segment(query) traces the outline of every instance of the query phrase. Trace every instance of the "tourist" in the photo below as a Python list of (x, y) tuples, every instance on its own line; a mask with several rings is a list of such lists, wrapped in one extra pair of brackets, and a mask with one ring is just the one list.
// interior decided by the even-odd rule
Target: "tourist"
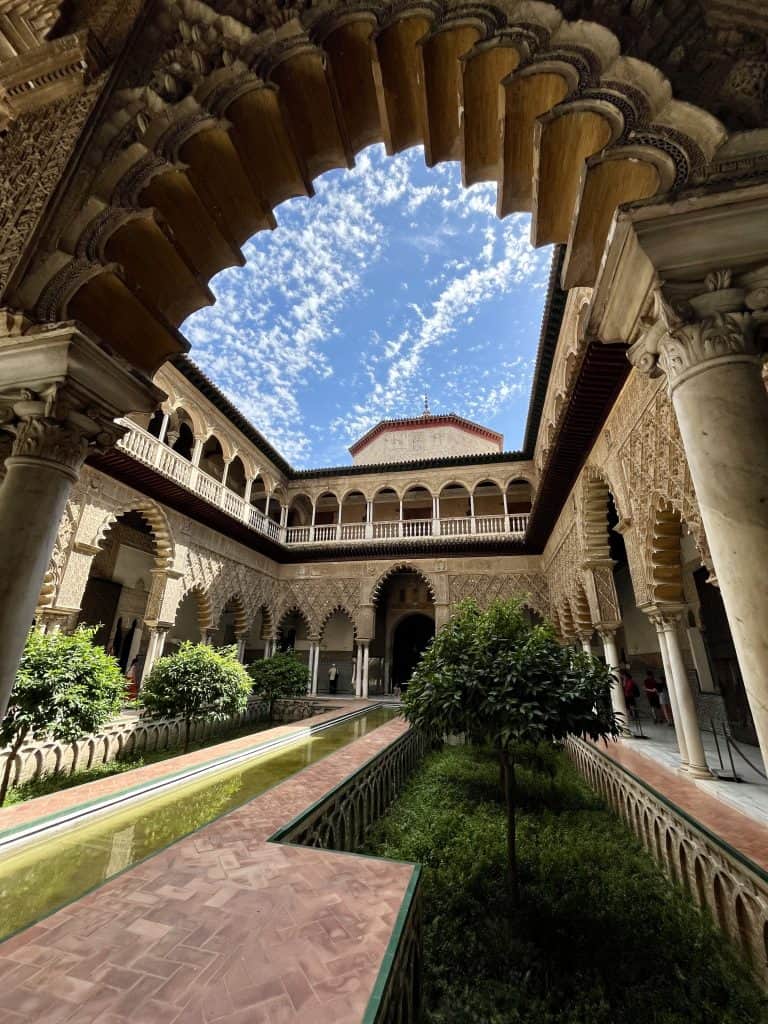
[(658, 690), (660, 706), (663, 717), (663, 719), (669, 727), (673, 727), (674, 723), (669, 692), (664, 676), (661, 676), (656, 685)]
[(663, 723), (664, 719), (661, 710), (659, 693), (653, 671), (650, 667), (643, 682), (643, 686), (645, 693), (651, 712), (654, 723), (659, 724)]
[(637, 718), (636, 700), (639, 695), (639, 689), (628, 670), (622, 669), (622, 686), (625, 698), (627, 708), (630, 718)]
[(338, 670), (336, 665), (334, 662), (329, 669), (328, 673), (329, 687), (329, 692), (332, 694), (337, 694)]
[(126, 679), (128, 683), (127, 690), (127, 695), (130, 700), (134, 700), (138, 697), (140, 677), (140, 656), (136, 654), (130, 665), (126, 672)]

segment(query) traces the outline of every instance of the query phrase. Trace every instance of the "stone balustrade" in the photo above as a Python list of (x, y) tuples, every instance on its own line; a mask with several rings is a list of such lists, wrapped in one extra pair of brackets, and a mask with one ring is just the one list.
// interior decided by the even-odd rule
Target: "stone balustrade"
[[(409, 729), (316, 803), (272, 836), (270, 840), (338, 851), (354, 852), (362, 844), (366, 831), (385, 811), (398, 794), (425, 753), (424, 737)], [(414, 1024), (418, 1020), (422, 941), (422, 914), (419, 866), (414, 865), (414, 874), (402, 907), (397, 928), (390, 941), (391, 956), (385, 958), (366, 1020), (374, 1024)]]
[(672, 881), (683, 887), (701, 908), (706, 909), (723, 932), (736, 945), (762, 985), (768, 989), (768, 875), (758, 866), (668, 802), (592, 745), (571, 737), (566, 746), (569, 756), (585, 779), (626, 823)]
[[(159, 719), (141, 715), (133, 718), (127, 716), (113, 721), (98, 734), (87, 736), (73, 742), (45, 740), (24, 745), (17, 754), (9, 785), (14, 786), (54, 773), (73, 774), (137, 753), (151, 753), (179, 746), (183, 741), (184, 719), (180, 717)], [(267, 719), (267, 705), (264, 701), (250, 700), (244, 712), (220, 721), (200, 717), (192, 722), (191, 741), (198, 741)], [(275, 702), (274, 719), (275, 724), (301, 720), (319, 713), (318, 703), (305, 700), (285, 700)], [(4, 771), (10, 750), (0, 748), (0, 777)]]
[(529, 513), (516, 513), (437, 518), (289, 526), (281, 525), (152, 435), (130, 420), (121, 420), (122, 425), (128, 427), (127, 433), (117, 441), (117, 447), (225, 512), (254, 530), (283, 545), (304, 546), (377, 541), (410, 540), (422, 538), (449, 537), (468, 539), (498, 536), (522, 540), (526, 533)]

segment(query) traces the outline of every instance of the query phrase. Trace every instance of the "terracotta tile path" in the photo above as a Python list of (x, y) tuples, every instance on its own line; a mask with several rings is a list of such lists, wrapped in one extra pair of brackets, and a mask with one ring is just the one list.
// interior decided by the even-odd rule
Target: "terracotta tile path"
[(671, 771), (628, 742), (620, 741), (607, 745), (597, 745), (597, 749), (638, 777), (668, 800), (764, 870), (768, 872), (768, 828), (714, 796), (705, 792), (703, 786), (686, 779), (684, 774)]
[(402, 719), (396, 719), (331, 755), (1, 944), (0, 949), (0, 1020), (5, 1024), (173, 1024), (360, 1024), (413, 869), (410, 865), (265, 842), (267, 838), (406, 730)]
[[(223, 742), (135, 769), (0, 809), (0, 836), (4, 831), (25, 825), (40, 818), (67, 811), (86, 803), (116, 795), (129, 788), (155, 781), (169, 775), (189, 769), (292, 734), (307, 728), (310, 722), (313, 726), (372, 705), (373, 701), (357, 700), (345, 702), (332, 710), (315, 716)], [(329, 703), (326, 699), (321, 705), (327, 707)]]

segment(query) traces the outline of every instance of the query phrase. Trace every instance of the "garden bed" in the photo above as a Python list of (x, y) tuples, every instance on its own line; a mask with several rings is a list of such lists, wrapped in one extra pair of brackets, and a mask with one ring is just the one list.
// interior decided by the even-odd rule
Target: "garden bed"
[(390, 811), (367, 836), (365, 852), (423, 864), (424, 944), (423, 1021), (427, 1024), (745, 1024), (766, 1024), (768, 1003), (729, 944), (683, 892), (671, 885), (625, 827), (581, 780), (562, 754), (552, 752), (543, 770), (519, 769), (520, 807), (518, 833), (522, 904), (514, 911), (507, 894), (505, 817), (500, 798), (498, 761), (488, 751), (471, 747), (450, 747), (429, 756)]

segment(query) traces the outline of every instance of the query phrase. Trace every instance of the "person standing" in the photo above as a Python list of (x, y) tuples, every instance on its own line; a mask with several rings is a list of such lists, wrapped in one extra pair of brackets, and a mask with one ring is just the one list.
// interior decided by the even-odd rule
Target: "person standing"
[(660, 703), (659, 693), (653, 671), (650, 667), (643, 682), (643, 686), (645, 693), (651, 712), (653, 720), (655, 724), (661, 724), (663, 720)]
[(328, 673), (329, 687), (329, 694), (337, 694), (338, 677), (339, 673), (335, 661), (329, 669)]
[(660, 707), (664, 720), (668, 726), (673, 727), (674, 723), (669, 693), (666, 681), (663, 676), (656, 683), (659, 696)]
[(622, 671), (622, 687), (629, 716), (632, 719), (636, 719), (637, 715), (636, 700), (639, 694), (639, 689), (637, 685), (629, 672), (626, 669)]

